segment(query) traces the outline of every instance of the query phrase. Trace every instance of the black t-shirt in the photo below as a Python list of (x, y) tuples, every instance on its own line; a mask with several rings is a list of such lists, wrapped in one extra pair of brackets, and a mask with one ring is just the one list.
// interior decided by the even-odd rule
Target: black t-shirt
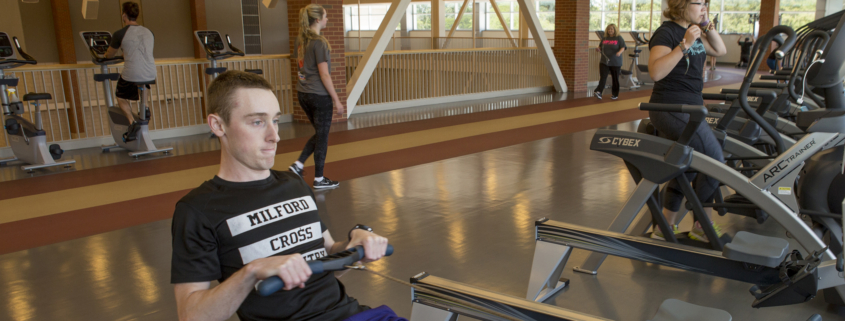
[(753, 45), (753, 41), (742, 41), (744, 42), (740, 42), (741, 49), (741, 53), (744, 54), (749, 54), (751, 49)]
[[(277, 255), (302, 254), (308, 261), (327, 255), (322, 234), (327, 228), (320, 219), (311, 189), (302, 179), (290, 172), (271, 171), (271, 176), (264, 180), (249, 182), (228, 182), (216, 176), (190, 192), (177, 203), (172, 225), (173, 247), (171, 274), (171, 283), (202, 282), (216, 280), (223, 282), (246, 264), (256, 259)], [(319, 274), (313, 274), (302, 289), (298, 288), (288, 291), (279, 291), (268, 297), (263, 297), (251, 292), (236, 312), (241, 320), (342, 320), (368, 308), (359, 305), (357, 300), (347, 296), (344, 287), (330, 271)]]
[(623, 60), (622, 56), (617, 56), (618, 51), (623, 48), (627, 48), (624, 40), (622, 36), (618, 36), (614, 37), (606, 37), (602, 39), (599, 46), (603, 54), (600, 63), (609, 66), (622, 66)]
[[(699, 38), (688, 50), (689, 66), (683, 57), (667, 76), (655, 83), (649, 103), (695, 104), (699, 105), (703, 104), (702, 94), (703, 88), (703, 68), (706, 58), (705, 46)], [(673, 49), (679, 45), (684, 37), (687, 30), (673, 21), (665, 21), (655, 32), (650, 40), (649, 49), (655, 46), (663, 46)]]

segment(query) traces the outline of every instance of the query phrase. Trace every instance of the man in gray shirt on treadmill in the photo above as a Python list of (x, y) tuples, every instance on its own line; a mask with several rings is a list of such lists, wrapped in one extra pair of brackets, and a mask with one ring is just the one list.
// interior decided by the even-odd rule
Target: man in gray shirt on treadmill
[(114, 57), (119, 49), (123, 49), (124, 61), (124, 68), (118, 81), (116, 93), (119, 106), (131, 124), (127, 134), (127, 141), (134, 140), (137, 127), (135, 123), (135, 119), (130, 108), (129, 100), (139, 101), (139, 91), (135, 82), (144, 82), (156, 80), (156, 69), (153, 55), (154, 45), (154, 35), (150, 30), (138, 24), (136, 20), (140, 13), (139, 5), (134, 2), (125, 2), (122, 6), (122, 20), (124, 27), (114, 33), (108, 50), (105, 56), (109, 58)]

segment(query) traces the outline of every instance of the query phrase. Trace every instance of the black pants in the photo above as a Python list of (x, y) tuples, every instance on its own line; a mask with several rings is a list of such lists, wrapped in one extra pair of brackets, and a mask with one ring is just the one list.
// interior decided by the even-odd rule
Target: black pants
[(619, 80), (620, 66), (608, 66), (604, 64), (600, 64), (600, 80), (598, 86), (596, 87), (596, 91), (603, 92), (605, 86), (608, 73), (610, 73), (612, 80), (612, 96), (618, 96), (620, 88)]
[(331, 96), (299, 92), (297, 94), (300, 105), (314, 128), (316, 132), (307, 142), (298, 160), (303, 163), (313, 154), (315, 165), (315, 177), (322, 177), (327, 151), (328, 139), (333, 113), (333, 102)]
[[(669, 139), (677, 141), (680, 137), (683, 130), (689, 121), (689, 114), (651, 111), (649, 113), (650, 119), (655, 128)], [(702, 153), (720, 162), (725, 163), (721, 144), (717, 140), (710, 127), (707, 123), (702, 122), (695, 132), (688, 145), (695, 150)], [(693, 186), (697, 196), (701, 202), (708, 202), (712, 201), (719, 186), (719, 181), (704, 175), (698, 175), (694, 173), (687, 173), (687, 178), (693, 182)], [(683, 195), (676, 180), (671, 180), (668, 184), (664, 198), (663, 206), (671, 211), (676, 212), (680, 209)]]

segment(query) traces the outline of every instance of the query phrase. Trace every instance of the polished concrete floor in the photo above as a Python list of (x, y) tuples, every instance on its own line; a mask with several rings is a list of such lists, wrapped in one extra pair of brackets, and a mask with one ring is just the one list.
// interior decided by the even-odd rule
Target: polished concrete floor
[[(360, 176), (343, 181), (338, 189), (316, 192), (320, 215), (335, 235), (343, 234), (354, 224), (364, 222), (389, 239), (396, 249), (395, 255), (369, 265), (372, 269), (403, 279), (423, 272), (517, 297), (525, 297), (534, 247), (534, 220), (544, 217), (594, 228), (606, 228), (635, 186), (622, 162), (617, 157), (588, 150), (594, 128)], [(0, 255), (0, 320), (176, 320), (175, 305), (170, 276), (170, 219), (161, 220)], [(572, 279), (570, 288), (553, 301), (558, 306), (615, 320), (648, 320), (664, 299), (673, 298), (728, 311), (737, 320), (804, 320), (814, 313), (821, 313), (825, 320), (845, 319), (845, 309), (828, 306), (821, 297), (805, 304), (752, 310), (750, 285), (649, 264), (610, 257), (596, 276), (577, 274), (567, 267), (563, 276)], [(410, 316), (410, 289), (373, 275), (352, 271), (341, 278), (350, 294), (369, 306), (387, 304), (403, 316)], [(718, 219), (728, 232), (747, 230), (770, 235), (783, 235), (783, 230), (773, 222), (760, 225), (748, 219), (730, 216)], [(374, 112), (372, 123), (348, 124), (335, 130), (377, 127), (407, 120), (409, 125), (418, 115), (404, 111), (407, 115), (392, 118)], [(196, 137), (173, 142), (185, 144), (185, 154), (217, 150), (211, 141)], [(485, 111), (443, 112), (443, 108), (419, 109), (417, 114), (449, 117), (451, 112), (484, 119)], [(308, 137), (307, 127), (293, 124), (291, 137)], [(634, 130), (638, 122), (625, 122), (607, 128)], [(569, 261), (575, 265), (587, 256), (578, 250)], [(90, 168), (121, 164), (121, 160), (105, 160)], [(463, 138), (480, 143), (489, 136), (480, 135)], [(384, 153), (370, 161), (385, 161)], [(341, 168), (343, 160), (328, 165)], [(95, 149), (90, 157), (102, 157)]]
[[(321, 215), (336, 234), (361, 221), (370, 225), (397, 247), (394, 255), (370, 267), (404, 279), (423, 271), (446, 278), (521, 297), (525, 294), (533, 251), (533, 221), (542, 216), (596, 228), (605, 227), (633, 188), (633, 183), (619, 158), (587, 150), (592, 131), (585, 131), (345, 181), (340, 188), (316, 194)], [(5, 305), (0, 311), (1, 320), (175, 320), (175, 305), (169, 279), (170, 249), (170, 220), (157, 222), (0, 256), (0, 301)], [(616, 320), (646, 320), (665, 298), (674, 298), (727, 310), (738, 320), (795, 320), (820, 312), (830, 321), (845, 316), (845, 311), (835, 311), (819, 298), (807, 304), (757, 310), (751, 308), (747, 284), (611, 257), (596, 277), (565, 271), (565, 276), (572, 279), (572, 287), (555, 300), (555, 305)], [(366, 305), (387, 304), (406, 317), (410, 313), (409, 289), (369, 274), (350, 272), (342, 278), (350, 293)], [(749, 227), (757, 224), (740, 218), (730, 218), (722, 223)], [(617, 126), (628, 131), (635, 128), (635, 122)], [(570, 261), (579, 262), (585, 255), (578, 251)], [(777, 226), (763, 225), (766, 230), (777, 231)]]

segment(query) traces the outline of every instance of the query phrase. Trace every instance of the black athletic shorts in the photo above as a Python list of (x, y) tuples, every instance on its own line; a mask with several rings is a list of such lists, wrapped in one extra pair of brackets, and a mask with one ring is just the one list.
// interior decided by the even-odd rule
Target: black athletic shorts
[[(125, 81), (122, 77), (118, 79), (117, 85), (116, 96), (119, 98), (128, 100), (137, 101), (139, 100), (139, 95), (138, 86), (131, 82)], [(146, 89), (151, 89), (150, 85), (146, 85)]]

